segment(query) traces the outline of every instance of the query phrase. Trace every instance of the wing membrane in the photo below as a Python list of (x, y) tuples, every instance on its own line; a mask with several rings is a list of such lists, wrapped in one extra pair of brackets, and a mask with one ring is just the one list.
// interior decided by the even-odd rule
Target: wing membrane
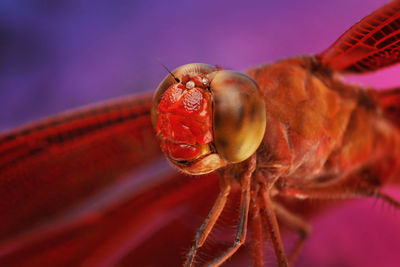
[(59, 115), (7, 133), (0, 137), (0, 240), (4, 240), (33, 227), (60, 213), (98, 191), (121, 179), (127, 173), (153, 160), (161, 155), (157, 141), (153, 133), (150, 116), (151, 94), (146, 94), (118, 100)]
[(400, 62), (400, 1), (396, 0), (389, 3), (373, 12), (356, 24), (341, 36), (333, 45), (323, 52), (317, 55), (323, 64), (328, 66), (333, 69), (344, 72), (362, 73), (377, 70), (394, 64)]
[(133, 188), (130, 193), (104, 207), (90, 210), (66, 224), (55, 227), (47, 228), (42, 231), (33, 231), (20, 239), (0, 246), (0, 265), (25, 265), (44, 266), (50, 261), (52, 265), (63, 266), (79, 265), (92, 266), (136, 265), (141, 266), (162, 266), (166, 264), (177, 266), (182, 264), (184, 257), (184, 249), (190, 247), (196, 228), (200, 225), (213, 203), (219, 191), (218, 178), (215, 173), (210, 175), (195, 178), (174, 172), (170, 172), (161, 177), (146, 177), (150, 180), (157, 180), (156, 184), (147, 184), (140, 191)]

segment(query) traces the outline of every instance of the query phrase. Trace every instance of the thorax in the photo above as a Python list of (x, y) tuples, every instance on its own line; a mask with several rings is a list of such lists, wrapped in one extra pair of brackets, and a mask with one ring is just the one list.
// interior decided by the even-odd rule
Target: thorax
[(285, 60), (269, 65), (263, 66), (249, 70), (249, 75), (255, 79), (259, 85), (263, 95), (266, 106), (267, 120), (265, 136), (261, 145), (257, 152), (258, 162), (258, 167), (272, 173), (284, 170), (286, 177), (299, 178), (309, 180), (321, 175), (325, 165), (333, 151), (339, 149), (341, 145), (352, 114), (357, 107), (360, 90), (357, 86), (346, 85), (326, 70), (322, 69), (313, 57), (300, 57)]

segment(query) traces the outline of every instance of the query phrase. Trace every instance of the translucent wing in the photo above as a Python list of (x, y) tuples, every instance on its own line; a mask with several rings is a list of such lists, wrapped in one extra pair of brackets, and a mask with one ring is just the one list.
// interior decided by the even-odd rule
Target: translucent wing
[(0, 242), (6, 242), (16, 236), (36, 227), (80, 202), (84, 199), (120, 180), (127, 178), (123, 175), (134, 170), (139, 171), (142, 166), (161, 156), (158, 144), (153, 132), (150, 117), (151, 93), (106, 103), (59, 115), (10, 132), (0, 136)]
[(120, 264), (130, 266), (133, 262), (139, 266), (150, 265), (161, 266), (166, 263), (179, 266), (184, 260), (186, 251), (190, 246), (194, 235), (213, 203), (219, 191), (217, 174), (195, 177), (179, 174), (166, 163), (153, 132), (150, 116), (151, 93), (110, 102), (59, 115), (10, 132), (0, 136), (0, 233), (0, 266), (33, 265), (41, 266), (50, 264), (60, 266), (82, 265), (93, 266)]
[(323, 64), (328, 66), (333, 69), (344, 72), (362, 73), (377, 70), (399, 62), (400, 60), (400, 1), (396, 0), (389, 3), (375, 11), (357, 23), (341, 36), (333, 45), (323, 52), (317, 55)]
[[(114, 187), (108, 191), (108, 195), (118, 193), (118, 197), (113, 195), (112, 200), (102, 205), (97, 205), (105, 195), (102, 194), (93, 201), (96, 205), (85, 209), (86, 204), (80, 205), (76, 210), (84, 211), (63, 219), (49, 227), (44, 227), (31, 231), (25, 235), (6, 244), (0, 245), (0, 265), (4, 266), (17, 265), (41, 266), (49, 264), (59, 266), (133, 266), (177, 266), (181, 265), (184, 260), (186, 249), (190, 247), (195, 232), (208, 212), (214, 201), (219, 189), (218, 178), (215, 174), (197, 178), (184, 176), (157, 166), (159, 170), (151, 175), (147, 175), (145, 180), (136, 177), (135, 180), (141, 180), (131, 187), (125, 183)], [(121, 195), (121, 189), (129, 187), (127, 191)]]

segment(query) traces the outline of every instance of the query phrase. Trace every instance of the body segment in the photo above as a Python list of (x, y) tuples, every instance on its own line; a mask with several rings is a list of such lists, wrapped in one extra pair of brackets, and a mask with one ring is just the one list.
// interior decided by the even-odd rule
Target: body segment
[[(343, 177), (343, 175), (362, 169), (376, 169), (380, 177), (369, 177), (376, 183), (383, 183), (400, 167), (397, 159), (400, 152), (400, 134), (396, 126), (382, 114), (382, 109), (374, 98), (374, 93), (359, 87), (345, 84), (333, 73), (321, 66), (314, 57), (298, 57), (252, 69), (248, 72), (259, 84), (266, 104), (267, 120), (266, 132), (261, 146), (257, 152), (258, 160), (258, 167), (272, 174), (284, 171), (289, 183), (304, 185), (311, 183), (322, 183)], [(377, 168), (382, 170), (380, 173)]]

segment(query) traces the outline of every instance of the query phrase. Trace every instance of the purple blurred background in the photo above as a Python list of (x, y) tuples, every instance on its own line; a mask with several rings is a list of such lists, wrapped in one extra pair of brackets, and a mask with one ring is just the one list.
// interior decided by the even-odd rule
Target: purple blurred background
[[(244, 70), (248, 67), (296, 55), (317, 53), (325, 49), (353, 24), (386, 2), (379, 0), (347, 0), (325, 1), (316, 0), (246, 1), (136, 1), (20, 0), (2, 0), (0, 4), (0, 131), (68, 109), (132, 93), (153, 90), (166, 74), (157, 59), (172, 69), (180, 65), (193, 62), (201, 62), (218, 65), (229, 69)], [(398, 266), (400, 242), (399, 216), (395, 216), (388, 209), (382, 210), (379, 204), (374, 208), (371, 201), (357, 201), (336, 211), (321, 215), (313, 221), (314, 232), (299, 259), (299, 266)], [(379, 73), (362, 77), (351, 77), (350, 80), (381, 88), (400, 85), (399, 67), (393, 67)], [(393, 190), (394, 194), (400, 197), (399, 190)]]

